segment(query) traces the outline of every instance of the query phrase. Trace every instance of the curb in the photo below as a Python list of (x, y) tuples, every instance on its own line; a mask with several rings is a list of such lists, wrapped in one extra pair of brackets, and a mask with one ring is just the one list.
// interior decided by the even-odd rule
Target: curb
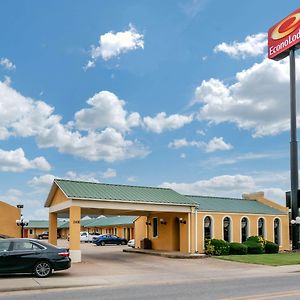
[(205, 258), (209, 257), (205, 254), (177, 254), (164, 252), (150, 251), (139, 249), (123, 249), (123, 252), (128, 253), (144, 254), (148, 255), (164, 257), (176, 259), (199, 259)]

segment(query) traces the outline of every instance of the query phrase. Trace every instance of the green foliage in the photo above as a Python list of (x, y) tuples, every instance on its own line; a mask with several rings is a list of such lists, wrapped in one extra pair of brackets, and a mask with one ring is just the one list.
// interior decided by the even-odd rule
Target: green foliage
[(251, 242), (260, 243), (264, 245), (265, 245), (265, 241), (266, 242), (263, 237), (259, 236), (251, 236), (247, 238), (246, 242)]
[(279, 251), (279, 245), (270, 241), (266, 241), (265, 246), (265, 253), (278, 253)]
[(255, 242), (253, 241), (244, 241), (246, 242), (242, 243), (248, 247), (248, 254), (263, 254), (264, 252), (264, 244)]
[(209, 240), (208, 239), (205, 243), (205, 253), (210, 255), (214, 255), (218, 256), (223, 255), (228, 255), (230, 247), (229, 248), (229, 243), (223, 240), (213, 239)]
[(233, 255), (243, 255), (247, 254), (248, 250), (248, 249), (247, 245), (239, 243), (237, 243), (233, 242), (229, 244), (230, 248), (230, 253), (228, 254)]

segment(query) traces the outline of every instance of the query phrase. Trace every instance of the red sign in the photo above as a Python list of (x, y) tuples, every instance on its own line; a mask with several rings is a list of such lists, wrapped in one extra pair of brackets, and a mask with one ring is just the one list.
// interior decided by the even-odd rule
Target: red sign
[(294, 46), (300, 43), (300, 8), (299, 8), (275, 25), (269, 29), (268, 34), (268, 57), (271, 59), (279, 60), (285, 57), (289, 54), (289, 49)]

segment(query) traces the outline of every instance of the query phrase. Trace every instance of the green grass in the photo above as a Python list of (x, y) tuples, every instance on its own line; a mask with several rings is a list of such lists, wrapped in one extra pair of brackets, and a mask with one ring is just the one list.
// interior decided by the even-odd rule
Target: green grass
[(267, 254), (260, 254), (242, 255), (238, 255), (218, 256), (214, 256), (214, 258), (231, 261), (246, 263), (257, 264), (276, 266), (291, 265), (300, 264), (300, 253), (296, 252), (292, 252), (294, 253), (289, 253)]

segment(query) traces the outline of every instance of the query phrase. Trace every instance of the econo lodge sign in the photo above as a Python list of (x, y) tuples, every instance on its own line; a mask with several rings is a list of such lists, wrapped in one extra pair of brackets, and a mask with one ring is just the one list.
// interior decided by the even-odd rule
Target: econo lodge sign
[(269, 29), (268, 34), (268, 57), (271, 59), (279, 60), (285, 57), (289, 54), (289, 49), (294, 46), (300, 43), (300, 8), (299, 8), (285, 18)]

